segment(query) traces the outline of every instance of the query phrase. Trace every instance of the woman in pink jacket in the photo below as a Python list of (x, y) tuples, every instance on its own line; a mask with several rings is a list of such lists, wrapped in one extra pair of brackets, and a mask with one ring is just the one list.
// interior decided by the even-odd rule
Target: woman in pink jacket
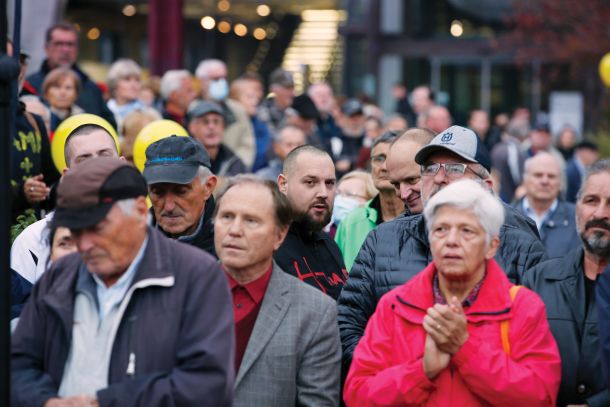
[(386, 294), (381, 300), (366, 329), (365, 334), (356, 349), (344, 390), (344, 396), (347, 406), (528, 406), (554, 406), (561, 376), (559, 353), (547, 322), (543, 303), (536, 294), (525, 288), (513, 286), (493, 258), (499, 243), (498, 234), (504, 218), (503, 205), (475, 181), (461, 180), (448, 185), (429, 200), (424, 209), (433, 262), (410, 281)]

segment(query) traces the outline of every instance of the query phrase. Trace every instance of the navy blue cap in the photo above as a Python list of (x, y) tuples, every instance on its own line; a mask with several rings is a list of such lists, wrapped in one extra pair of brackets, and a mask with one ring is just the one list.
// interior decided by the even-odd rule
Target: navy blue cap
[(178, 136), (173, 135), (151, 144), (146, 150), (146, 160), (143, 175), (148, 185), (159, 183), (189, 184), (195, 177), (200, 166), (211, 168), (210, 158), (207, 152), (200, 142), (190, 137)]

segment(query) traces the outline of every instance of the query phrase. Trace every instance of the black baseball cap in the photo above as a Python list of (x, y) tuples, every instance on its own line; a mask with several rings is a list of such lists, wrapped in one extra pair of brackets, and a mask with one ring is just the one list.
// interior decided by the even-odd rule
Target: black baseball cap
[(362, 102), (358, 99), (352, 98), (353, 99), (348, 99), (342, 106), (342, 112), (347, 116), (353, 116), (359, 114), (363, 114), (364, 110), (364, 106)]
[(292, 107), (298, 114), (301, 118), (306, 119), (317, 119), (319, 114), (317, 109), (312, 99), (305, 93), (297, 96), (293, 99)]
[(151, 144), (146, 150), (146, 160), (144, 168), (143, 175), (148, 185), (160, 183), (189, 184), (195, 177), (200, 166), (203, 166), (211, 169), (211, 163), (209, 155), (201, 143), (190, 137), (172, 135), (168, 137)]
[(127, 162), (118, 158), (104, 157), (95, 157), (81, 163), (68, 171), (62, 178), (57, 189), (57, 207), (52, 221), (54, 226), (60, 226), (72, 229), (82, 229), (94, 226), (104, 219), (116, 201), (148, 195), (147, 187), (144, 179), (137, 169)]

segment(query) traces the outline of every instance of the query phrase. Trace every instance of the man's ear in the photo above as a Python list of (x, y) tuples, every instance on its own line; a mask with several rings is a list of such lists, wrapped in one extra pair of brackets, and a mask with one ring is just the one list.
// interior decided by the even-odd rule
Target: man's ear
[(205, 193), (205, 200), (209, 199), (209, 198), (213, 193), (218, 183), (218, 178), (214, 175), (209, 175), (205, 183), (206, 190)]
[(278, 236), (277, 234), (278, 239), (275, 244), (274, 247), (274, 251), (278, 250), (279, 248), (282, 244), (288, 232), (289, 228), (289, 226), (285, 226), (280, 228), (278, 226), (277, 231)]
[(490, 242), (490, 244), (485, 256), (486, 259), (490, 259), (494, 257), (499, 247), (500, 241), (499, 237), (497, 236), (493, 236)]
[(143, 196), (139, 196), (136, 198), (135, 205), (136, 213), (141, 216), (141, 220), (142, 218), (145, 223), (149, 212), (148, 207), (146, 200), (146, 197), (142, 195)]
[(285, 194), (287, 193), (287, 179), (285, 175), (284, 174), (280, 174), (277, 179), (277, 183), (280, 191)]

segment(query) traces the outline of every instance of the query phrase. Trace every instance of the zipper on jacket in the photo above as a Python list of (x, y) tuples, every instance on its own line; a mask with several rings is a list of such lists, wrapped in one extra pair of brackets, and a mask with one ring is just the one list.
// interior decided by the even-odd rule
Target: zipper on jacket
[(132, 345), (132, 340), (134, 327), (137, 316), (133, 316), (129, 317), (128, 322), (128, 327), (127, 331), (128, 337), (127, 342), (129, 351), (130, 351), (129, 355), (127, 368), (125, 373), (130, 379), (135, 375), (136, 363), (136, 357), (135, 352)]
[(129, 358), (128, 365), (126, 371), (126, 375), (129, 377), (133, 377), (135, 374), (135, 369), (136, 357), (134, 352), (129, 353)]

